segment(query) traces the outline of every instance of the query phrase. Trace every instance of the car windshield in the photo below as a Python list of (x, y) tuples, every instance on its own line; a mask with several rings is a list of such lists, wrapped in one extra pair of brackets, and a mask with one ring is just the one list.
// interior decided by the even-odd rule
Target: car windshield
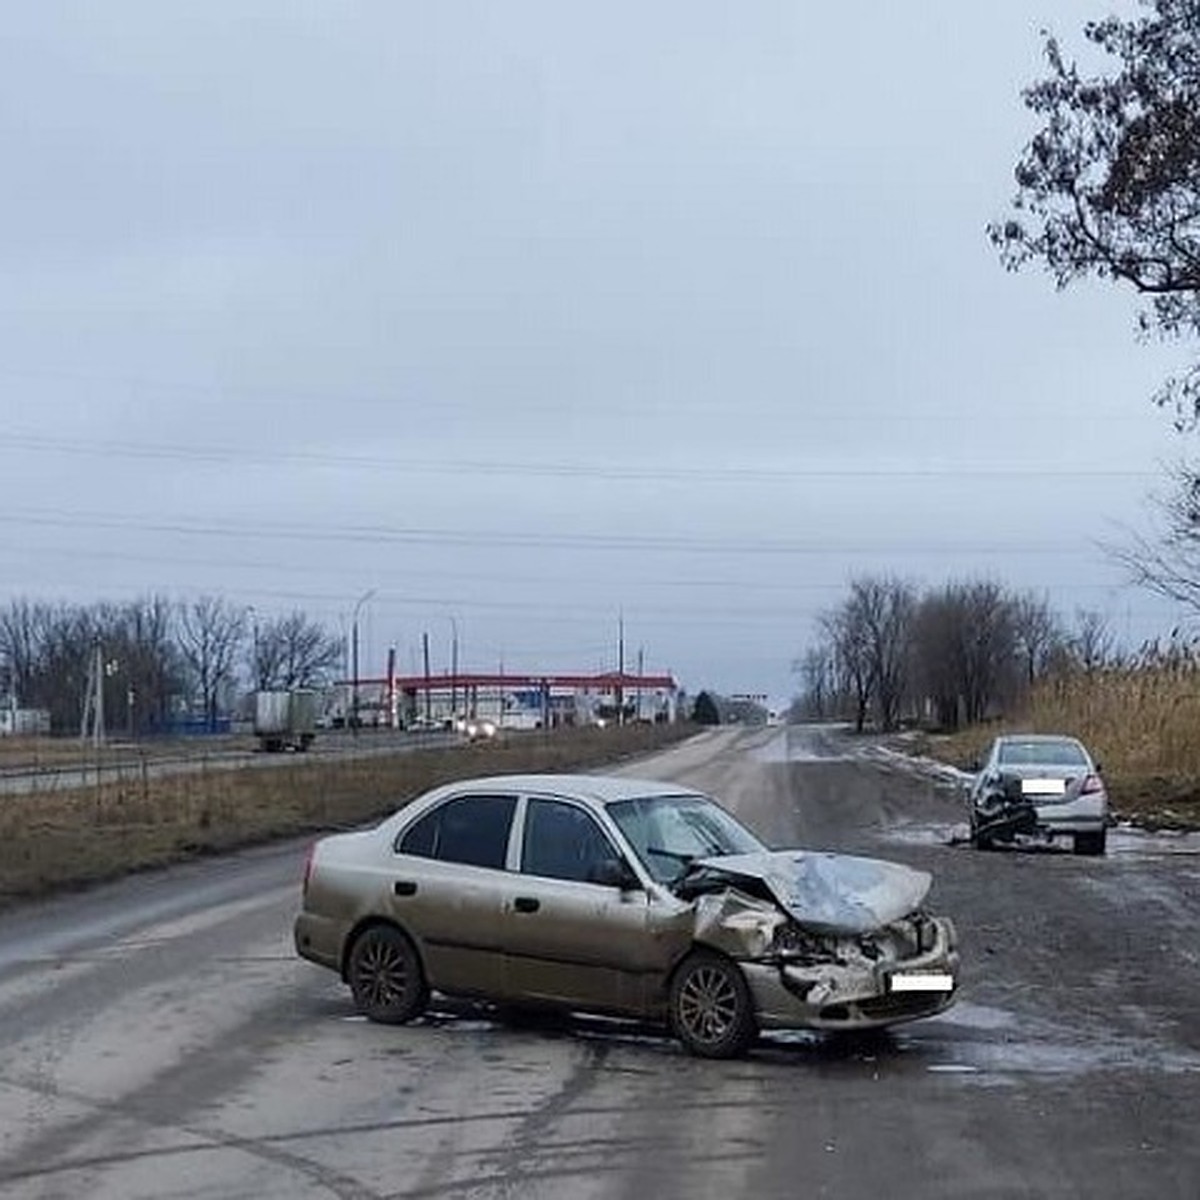
[(1000, 744), (998, 762), (1003, 766), (1087, 766), (1087, 758), (1081, 747), (1075, 742), (1068, 740), (1030, 740), (1026, 741), (1007, 741)]
[(669, 884), (679, 878), (696, 859), (762, 851), (764, 847), (760, 841), (717, 804), (700, 794), (647, 797), (620, 801), (608, 805), (608, 811), (650, 874), (660, 883)]

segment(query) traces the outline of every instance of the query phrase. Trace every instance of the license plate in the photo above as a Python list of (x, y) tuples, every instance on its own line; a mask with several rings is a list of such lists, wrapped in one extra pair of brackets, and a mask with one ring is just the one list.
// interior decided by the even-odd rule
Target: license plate
[(890, 978), (890, 991), (895, 992), (951, 992), (955, 985), (954, 977), (946, 973), (927, 972), (921, 973), (893, 974)]
[(1022, 795), (1065, 795), (1066, 787), (1065, 781), (1060, 779), (1024, 779), (1021, 785)]

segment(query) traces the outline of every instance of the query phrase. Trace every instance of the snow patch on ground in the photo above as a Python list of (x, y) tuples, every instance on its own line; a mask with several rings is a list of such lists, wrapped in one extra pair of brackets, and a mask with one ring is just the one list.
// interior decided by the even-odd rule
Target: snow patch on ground
[(887, 747), (878, 745), (869, 748), (870, 757), (882, 758), (900, 767), (960, 785), (971, 784), (975, 775), (930, 757), (909, 754)]

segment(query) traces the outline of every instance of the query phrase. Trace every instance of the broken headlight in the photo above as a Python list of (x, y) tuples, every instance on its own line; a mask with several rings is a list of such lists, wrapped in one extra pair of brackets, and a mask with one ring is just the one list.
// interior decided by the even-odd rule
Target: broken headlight
[(772, 952), (779, 957), (798, 960), (806, 962), (838, 962), (838, 958), (836, 942), (812, 933), (795, 924), (788, 923), (780, 925), (776, 930), (772, 942)]
[(929, 916), (922, 912), (915, 912), (907, 918), (888, 926), (879, 936), (880, 942), (886, 942), (890, 951), (890, 956), (898, 960), (903, 960), (930, 952), (936, 947), (938, 935), (937, 925)]

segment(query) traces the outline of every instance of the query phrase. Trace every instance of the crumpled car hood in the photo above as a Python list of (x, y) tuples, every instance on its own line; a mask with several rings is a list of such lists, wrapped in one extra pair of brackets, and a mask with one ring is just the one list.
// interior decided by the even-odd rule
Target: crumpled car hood
[(832, 853), (788, 850), (709, 858), (693, 862), (689, 876), (701, 871), (707, 879), (724, 878), (735, 888), (739, 881), (755, 880), (765, 886), (779, 905), (797, 922), (816, 932), (835, 935), (861, 935), (905, 917), (921, 905), (933, 881), (929, 873), (882, 860)]

